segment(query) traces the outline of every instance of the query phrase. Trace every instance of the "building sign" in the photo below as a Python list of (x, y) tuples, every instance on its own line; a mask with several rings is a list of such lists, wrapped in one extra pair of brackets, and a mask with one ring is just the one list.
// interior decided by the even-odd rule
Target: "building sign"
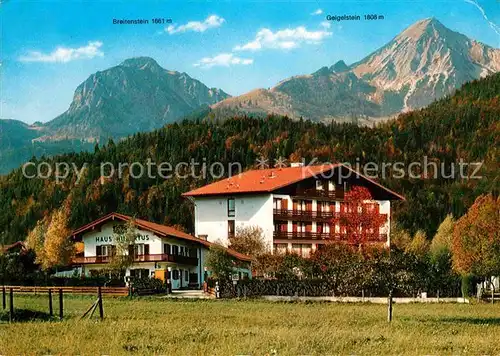
[[(98, 236), (94, 239), (96, 239), (96, 243), (106, 243), (121, 242), (125, 242), (126, 240), (125, 236), (123, 235), (126, 233), (127, 227), (124, 225), (114, 225), (113, 228), (113, 235), (103, 236)], [(150, 240), (150, 236), (146, 234), (136, 234), (135, 242), (141, 242), (148, 241)]]
[[(121, 242), (125, 242), (126, 240), (124, 236), (122, 235), (123, 236), (117, 235), (119, 236), (99, 236), (95, 238), (97, 243), (106, 243)], [(147, 241), (151, 240), (149, 236), (144, 234), (145, 235), (137, 235), (135, 241), (136, 242), (140, 242)]]

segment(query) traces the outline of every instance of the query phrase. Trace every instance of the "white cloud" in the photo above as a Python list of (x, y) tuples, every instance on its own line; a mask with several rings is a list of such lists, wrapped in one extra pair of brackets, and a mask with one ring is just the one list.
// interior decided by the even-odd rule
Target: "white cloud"
[(492, 29), (497, 35), (500, 35), (500, 27), (498, 26), (493, 22), (489, 20), (484, 10), (476, 1), (472, 0), (465, 0), (465, 2), (466, 2), (475, 6), (476, 6), (481, 13), (484, 19), (487, 21), (489, 25)]
[(203, 32), (207, 30), (207, 29), (220, 27), (225, 21), (225, 19), (216, 15), (209, 15), (203, 22), (197, 21), (191, 21), (183, 25), (178, 26), (176, 25), (170, 25), (164, 30), (170, 34), (180, 33), (190, 31), (199, 32)]
[(332, 28), (331, 27), (331, 23), (328, 21), (322, 21), (320, 24), (320, 26), (326, 29)]
[(193, 65), (197, 67), (210, 68), (216, 66), (223, 66), (228, 67), (234, 65), (248, 65), (253, 64), (253, 59), (240, 58), (231, 53), (222, 53), (213, 57), (205, 57), (200, 60)]
[(286, 29), (275, 32), (265, 28), (259, 31), (254, 40), (243, 45), (239, 45), (234, 48), (235, 51), (257, 51), (263, 49), (289, 49), (299, 47), (301, 43), (316, 44), (321, 43), (324, 38), (329, 36), (333, 33), (326, 31), (308, 31), (304, 26), (300, 26), (293, 29)]
[(91, 41), (85, 46), (76, 48), (58, 47), (50, 53), (44, 53), (37, 51), (31, 51), (26, 55), (20, 57), (19, 60), (23, 62), (57, 62), (64, 63), (81, 59), (91, 59), (95, 57), (101, 57), (105, 54), (99, 48), (104, 44), (99, 41)]
[(323, 14), (323, 10), (321, 9), (317, 9), (317, 10), (311, 13), (311, 15), (315, 15), (315, 16)]

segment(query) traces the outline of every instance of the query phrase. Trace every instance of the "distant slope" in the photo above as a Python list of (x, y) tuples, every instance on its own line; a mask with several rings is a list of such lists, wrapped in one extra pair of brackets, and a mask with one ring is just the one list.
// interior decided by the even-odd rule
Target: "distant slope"
[(30, 143), (31, 143), (31, 140), (42, 135), (45, 131), (44, 127), (39, 126), (29, 125), (21, 121), (0, 119), (0, 152), (5, 149), (13, 148)]
[(96, 142), (107, 142), (108, 138), (119, 139), (138, 132), (151, 131), (187, 116), (192, 116), (207, 110), (208, 106), (229, 97), (228, 93), (216, 88), (209, 88), (199, 81), (184, 73), (163, 69), (152, 58), (139, 57), (126, 60), (118, 66), (93, 74), (76, 88), (71, 105), (68, 110), (48, 123), (31, 126), (15, 120), (0, 120), (0, 174), (4, 174), (34, 156), (60, 154), (73, 151), (77, 152), (93, 148)]
[[(188, 173), (186, 179), (176, 179), (116, 177), (101, 185), (99, 165), (103, 162), (112, 162), (116, 167), (123, 162), (146, 162), (149, 158), (157, 163), (168, 162), (174, 167), (180, 162), (193, 162), (211, 167), (213, 162), (220, 162), (225, 167), (229, 167), (229, 163), (240, 162), (244, 169), (254, 168), (257, 158), (266, 157), (273, 163), (275, 158), (282, 156), (290, 162), (305, 158), (308, 163), (314, 158), (321, 162), (351, 162), (402, 163), (422, 162), (425, 156), (429, 162), (445, 163), (448, 168), (452, 162), (484, 162), (480, 179), (436, 178), (409, 179), (407, 175), (401, 179), (391, 178), (390, 170), (378, 181), (408, 198), (406, 202), (395, 205), (395, 220), (413, 233), (420, 228), (431, 237), (446, 214), (453, 213), (455, 217), (461, 216), (480, 193), (500, 190), (500, 104), (500, 72), (477, 81), (466, 84), (452, 96), (444, 98), (423, 109), (400, 114), (398, 118), (372, 128), (346, 124), (325, 124), (308, 121), (298, 121), (272, 116), (263, 120), (242, 117), (230, 118), (222, 122), (198, 120), (172, 124), (151, 133), (138, 134), (121, 142), (103, 147), (93, 153), (69, 154), (53, 158), (51, 162), (62, 161), (72, 163), (81, 168), (84, 163), (90, 165), (78, 185), (70, 177), (61, 184), (48, 180), (24, 178), (19, 169), (0, 179), (0, 242), (3, 234), (7, 242), (23, 239), (38, 219), (67, 203), (71, 209), (70, 226), (75, 228), (112, 211), (118, 211), (160, 223), (181, 224), (189, 230), (192, 226), (192, 203), (181, 198), (182, 193), (210, 182), (212, 178), (196, 171), (194, 176)], [(217, 167), (214, 174), (220, 174)]]
[(329, 67), (324, 67), (312, 74), (297, 76), (284, 80), (271, 89), (258, 89), (243, 95), (225, 100), (213, 105), (213, 112), (212, 116), (222, 118), (229, 113), (255, 114), (272, 113), (288, 116), (295, 119), (300, 117), (317, 121), (335, 120), (367, 120), (391, 116), (399, 112), (424, 107), (432, 102), (449, 94), (466, 82), (500, 71), (500, 50), (490, 47), (449, 29), (432, 17), (416, 22), (381, 48), (360, 61), (348, 67), (342, 60)]

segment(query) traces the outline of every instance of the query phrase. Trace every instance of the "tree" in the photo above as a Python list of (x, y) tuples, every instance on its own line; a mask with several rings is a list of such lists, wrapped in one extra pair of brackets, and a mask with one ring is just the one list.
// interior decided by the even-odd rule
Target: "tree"
[(430, 250), (431, 258), (433, 262), (437, 262), (443, 258), (451, 258), (451, 250), (453, 239), (453, 233), (455, 221), (450, 213), (446, 217), (440, 225), (430, 245)]
[(411, 253), (420, 258), (424, 258), (427, 257), (429, 250), (429, 243), (427, 240), (426, 233), (419, 229), (411, 241), (409, 245), (407, 245), (406, 250), (407, 253)]
[(117, 229), (117, 232), (114, 232), (113, 241), (116, 241), (113, 254), (107, 267), (109, 271), (115, 274), (120, 274), (133, 264), (134, 260), (133, 246), (134, 246), (138, 236), (136, 224), (134, 219), (130, 219), (123, 228), (123, 230)]
[(68, 265), (74, 254), (74, 245), (70, 237), (71, 230), (68, 227), (68, 213), (66, 208), (63, 207), (55, 211), (49, 218), (41, 219), (28, 236), (27, 241), (27, 246), (36, 252), (36, 262), (40, 265), (42, 269), (46, 271), (54, 267)]
[(249, 226), (247, 227), (238, 228), (234, 236), (229, 238), (230, 246), (233, 249), (238, 252), (245, 254), (254, 258), (267, 252), (269, 252), (269, 248), (266, 243), (263, 236), (263, 232), (261, 228), (256, 226)]
[(455, 271), (463, 275), (467, 275), (472, 274), (481, 277), (490, 279), (493, 276), (500, 275), (500, 197), (495, 198), (492, 194), (484, 195), (478, 197), (465, 215), (460, 218), (456, 223), (453, 232), (452, 255), (453, 267)]
[(398, 224), (393, 223), (393, 225), (391, 228), (391, 234), (390, 239), (391, 247), (393, 247), (398, 249), (402, 251), (406, 250), (407, 246), (409, 246), (412, 240), (410, 233), (406, 230), (401, 228)]
[(430, 256), (432, 271), (433, 286), (437, 289), (438, 298), (442, 289), (453, 284), (456, 279), (456, 275), (452, 272), (451, 263), (451, 254), (454, 226), (455, 222), (451, 214), (449, 214), (440, 225), (430, 245)]
[(232, 272), (234, 263), (231, 257), (228, 253), (226, 248), (219, 244), (211, 245), (208, 253), (206, 262), (207, 266), (210, 270), (212, 272), (212, 276), (218, 279), (229, 279)]
[(21, 284), (27, 281), (32, 282), (37, 276), (39, 269), (35, 262), (36, 256), (32, 250), (24, 250), (13, 252), (3, 251), (0, 245), (0, 282), (3, 284)]
[(356, 245), (362, 245), (368, 242), (384, 242), (386, 238), (381, 236), (380, 229), (387, 221), (387, 215), (379, 213), (378, 204), (372, 200), (371, 192), (366, 188), (359, 186), (354, 186), (350, 191), (345, 194), (345, 201), (341, 206), (341, 211), (337, 214), (335, 214), (331, 224), (340, 226), (341, 235), (346, 235), (348, 243)]

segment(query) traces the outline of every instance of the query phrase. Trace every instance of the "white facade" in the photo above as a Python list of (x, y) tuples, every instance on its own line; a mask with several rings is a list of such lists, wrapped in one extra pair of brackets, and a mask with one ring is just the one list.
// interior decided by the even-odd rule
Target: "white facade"
[[(195, 235), (199, 237), (206, 235), (209, 242), (219, 242), (226, 246), (229, 244), (228, 234), (229, 226), (229, 221), (234, 220), (236, 232), (240, 228), (244, 227), (257, 226), (262, 229), (264, 237), (270, 248), (272, 247), (273, 239), (273, 198), (272, 194), (260, 194), (256, 195), (247, 195), (204, 197), (195, 199)], [(228, 199), (234, 199), (235, 208), (233, 214), (228, 214)]]
[[(208, 250), (205, 246), (178, 238), (172, 237), (160, 237), (147, 230), (137, 230), (138, 237), (134, 243), (139, 252), (137, 260), (125, 272), (125, 276), (130, 276), (133, 271), (140, 270), (141, 276), (146, 270), (149, 277), (157, 276), (170, 269), (171, 275), (172, 289), (177, 289), (194, 283), (200, 286), (203, 282), (206, 254)], [(109, 247), (118, 245), (118, 237), (113, 228), (118, 225), (125, 225), (123, 221), (110, 221), (103, 224), (100, 229), (96, 229), (83, 234), (82, 239), (84, 246), (84, 254), (82, 268), (82, 272), (88, 276), (94, 271), (106, 269), (106, 263), (99, 262), (110, 255)], [(181, 263), (183, 257), (195, 257), (197, 261), (197, 265)], [(172, 261), (168, 261), (167, 254), (173, 255)], [(164, 251), (167, 243), (171, 251)], [(192, 280), (196, 273), (196, 281)], [(121, 253), (128, 254), (128, 250)], [(98, 257), (98, 248), (100, 253)]]
[[(291, 239), (283, 243), (283, 239), (278, 240), (279, 245), (275, 246), (274, 232), (275, 228), (274, 209), (284, 209), (284, 207), (274, 205), (283, 203), (274, 199), (286, 200), (287, 210), (293, 210), (293, 202), (290, 195), (280, 194), (259, 194), (250, 195), (222, 195), (203, 197), (194, 197), (195, 211), (195, 236), (206, 236), (210, 242), (221, 242), (228, 247), (229, 243), (228, 233), (230, 221), (234, 220), (236, 233), (240, 227), (254, 226), (262, 228), (264, 238), (267, 244), (282, 251), (297, 251), (297, 248), (306, 251), (302, 255), (307, 255), (316, 249), (318, 243), (325, 243), (317, 240), (312, 240), (308, 242)], [(374, 201), (379, 204), (379, 214), (387, 214), (387, 223), (380, 228), (380, 234), (387, 235), (387, 244), (389, 244), (391, 209), (391, 204), (389, 200)], [(320, 211), (319, 206), (324, 201), (309, 197), (301, 197), (301, 201), (311, 201), (310, 211), (315, 212)], [(334, 227), (322, 222), (322, 233), (339, 233), (341, 229), (338, 225)], [(320, 232), (319, 222), (312, 220), (309, 232), (314, 233)], [(229, 199), (234, 199), (234, 214), (229, 214), (228, 207)], [(340, 201), (332, 203), (334, 212), (340, 212)], [(292, 232), (294, 220), (288, 220), (286, 231)], [(296, 231), (306, 232), (304, 224), (300, 222)], [(329, 202), (324, 211), (329, 212), (332, 208)], [(298, 210), (306, 210), (305, 206), (297, 205)]]

